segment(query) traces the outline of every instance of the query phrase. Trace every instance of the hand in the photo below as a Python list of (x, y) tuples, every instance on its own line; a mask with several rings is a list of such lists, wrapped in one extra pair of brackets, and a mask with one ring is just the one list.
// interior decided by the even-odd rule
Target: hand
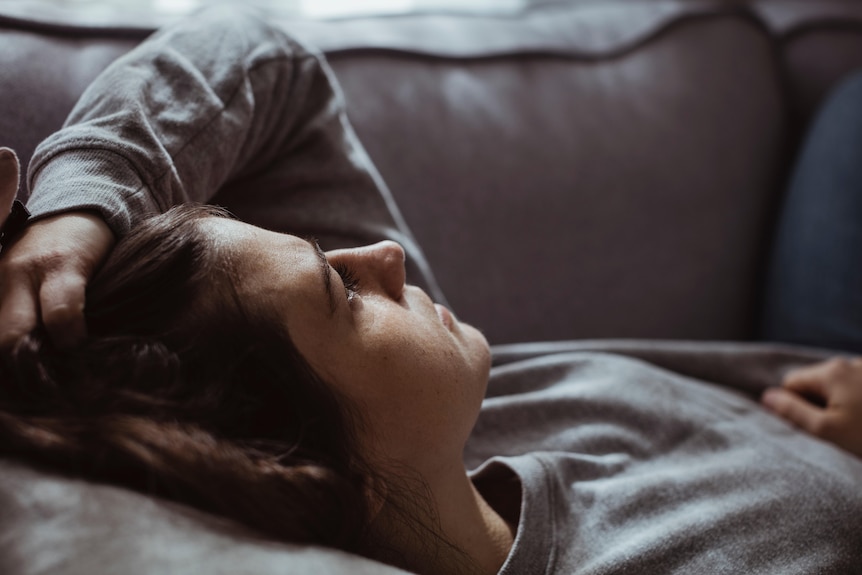
[(38, 324), (39, 316), (54, 344), (62, 348), (72, 347), (86, 336), (86, 327), (83, 313), (87, 283), (114, 245), (115, 239), (111, 230), (100, 216), (93, 212), (80, 211), (61, 214), (37, 221), (27, 227), (21, 235), (0, 258), (0, 347), (8, 347)]
[(862, 358), (850, 358), (839, 357), (788, 372), (784, 378), (781, 387), (768, 389), (762, 396), (762, 403), (775, 413), (814, 435), (830, 442), (862, 458)]

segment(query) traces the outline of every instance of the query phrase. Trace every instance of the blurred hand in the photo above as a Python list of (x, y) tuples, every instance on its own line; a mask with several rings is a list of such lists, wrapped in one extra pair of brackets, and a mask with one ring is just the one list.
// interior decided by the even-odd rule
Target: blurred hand
[(839, 357), (788, 372), (785, 376), (781, 387), (768, 389), (762, 396), (763, 404), (778, 415), (814, 435), (830, 442), (862, 458), (862, 358), (847, 358)]

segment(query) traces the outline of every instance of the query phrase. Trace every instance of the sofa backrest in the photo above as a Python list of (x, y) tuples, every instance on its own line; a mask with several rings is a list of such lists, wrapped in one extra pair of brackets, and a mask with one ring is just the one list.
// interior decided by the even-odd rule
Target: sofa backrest
[(825, 95), (844, 77), (853, 70), (862, 68), (862, 2), (851, 0), (754, 0), (750, 6), (766, 24), (775, 39), (785, 79), (793, 126), (799, 136), (802, 132)]
[[(347, 97), (350, 117), (423, 249), (451, 306), (461, 317), (483, 329), (492, 343), (532, 340), (614, 337), (643, 338), (745, 339), (754, 335), (760, 280), (795, 136), (802, 130), (790, 120), (805, 120), (825, 89), (852, 66), (835, 69), (835, 53), (851, 64), (857, 56), (848, 55), (862, 38), (855, 26), (858, 10), (841, 8), (840, 42), (825, 25), (834, 21), (835, 9), (852, 1), (823, 3), (831, 17), (793, 2), (714, 2), (662, 1), (581, 3), (539, 9), (522, 18), (432, 15), (281, 23), (326, 53)], [(47, 26), (7, 19), (0, 21), (0, 133), (1, 143), (16, 148), (25, 164), (39, 140), (58, 128), (86, 84), (108, 63), (146, 36), (149, 30)], [(825, 40), (799, 42), (813, 22)]]
[[(489, 33), (477, 34), (474, 20), (443, 18), (406, 22), (403, 39), (391, 33), (385, 50), (344, 46), (364, 21), (317, 28), (306, 36), (329, 49), (329, 59), (346, 92), (354, 125), (387, 182), (455, 310), (488, 333), (493, 343), (590, 337), (739, 338), (750, 335), (760, 266), (783, 166), (784, 104), (769, 36), (749, 14), (686, 3), (630, 3), (541, 11), (521, 20), (488, 23)], [(438, 35), (423, 27), (439, 27)]]

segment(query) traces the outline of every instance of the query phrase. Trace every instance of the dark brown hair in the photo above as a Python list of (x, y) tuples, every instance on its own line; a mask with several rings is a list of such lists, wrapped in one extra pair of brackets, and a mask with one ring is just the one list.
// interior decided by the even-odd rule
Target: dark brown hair
[(295, 348), (284, 328), (240, 305), (234, 287), (234, 271), (199, 223), (205, 218), (226, 215), (216, 208), (185, 206), (147, 220), (121, 241), (87, 290), (88, 339), (74, 350), (56, 349), (40, 328), (0, 355), (0, 454), (15, 456), (68, 473), (127, 486), (240, 521), (267, 536), (281, 540), (314, 543), (370, 555), (368, 492), (372, 473), (358, 453), (356, 435), (362, 420), (354, 407), (317, 376)]

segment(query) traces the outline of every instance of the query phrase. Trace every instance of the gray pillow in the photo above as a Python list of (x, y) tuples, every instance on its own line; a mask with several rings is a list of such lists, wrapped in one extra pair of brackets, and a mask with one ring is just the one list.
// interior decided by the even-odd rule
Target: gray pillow
[(375, 562), (330, 549), (263, 541), (238, 524), (180, 505), (112, 486), (95, 484), (38, 470), (16, 462), (0, 459), (0, 573), (7, 575), (89, 575), (107, 573), (130, 575), (170, 574), (228, 574), (285, 575), (314, 573), (364, 575), (384, 575), (404, 572)]

